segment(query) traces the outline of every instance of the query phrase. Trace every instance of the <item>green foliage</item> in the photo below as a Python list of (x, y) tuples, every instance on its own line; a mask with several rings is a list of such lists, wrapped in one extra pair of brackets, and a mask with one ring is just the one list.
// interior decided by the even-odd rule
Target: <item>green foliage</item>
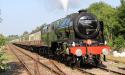
[(3, 51), (4, 47), (3, 44), (4, 46), (6, 42), (6, 38), (1, 34), (0, 35), (0, 71), (4, 70), (8, 68), (8, 65), (6, 63), (7, 57), (6, 57), (4, 52)]
[(10, 35), (6, 38), (6, 42), (7, 40), (8, 42), (18, 38), (20, 37), (17, 35)]
[(47, 25), (45, 22), (43, 25), (42, 23), (42, 25), (37, 27), (33, 30), (30, 32), (33, 33), (37, 32), (43, 29), (43, 27)]
[(118, 10), (117, 14), (120, 28), (119, 29), (118, 35), (122, 35), (124, 38), (125, 40), (125, 0), (121, 0), (121, 5), (118, 7), (117, 11)]
[(88, 11), (96, 15), (98, 19), (103, 21), (104, 23), (104, 35), (107, 41), (108, 41), (108, 45), (114, 48), (114, 49), (118, 49), (118, 50), (124, 47), (125, 46), (124, 41), (125, 43), (125, 0), (121, 0), (121, 6), (117, 7), (118, 8), (113, 8), (109, 5), (103, 2), (94, 3), (91, 5), (90, 6), (88, 9)]
[(1, 33), (0, 36), (0, 46), (1, 46), (5, 45), (6, 41), (6, 39)]
[(28, 31), (24, 31), (23, 33), (23, 37), (24, 36), (29, 34)]
[(98, 19), (103, 21), (104, 23), (104, 27), (105, 25), (104, 29), (105, 27), (104, 31), (106, 38), (109, 39), (108, 42), (111, 38), (112, 40), (112, 35), (114, 35), (113, 31), (118, 24), (116, 13), (116, 9), (113, 8), (109, 5), (105, 3), (101, 2), (97, 3), (95, 3), (89, 6), (91, 7), (88, 8), (88, 12), (89, 11), (97, 16)]
[(119, 23), (115, 29), (116, 30), (115, 33), (116, 33), (115, 36), (116, 38), (114, 40), (114, 48), (119, 50), (123, 48), (125, 48), (124, 45), (125, 47), (125, 0), (121, 0), (121, 5), (116, 9), (117, 11), (117, 15), (116, 13), (118, 22)]
[(117, 50), (121, 49), (125, 46), (125, 42), (123, 41), (125, 41), (123, 37), (124, 36), (118, 36), (114, 41), (114, 48)]
[(4, 48), (0, 48), (0, 72), (9, 68), (9, 65), (8, 67), (6, 60), (7, 62), (7, 58), (5, 54), (2, 49)]
[(108, 46), (113, 47), (113, 40), (109, 39), (111, 40), (107, 40), (109, 41), (107, 44)]

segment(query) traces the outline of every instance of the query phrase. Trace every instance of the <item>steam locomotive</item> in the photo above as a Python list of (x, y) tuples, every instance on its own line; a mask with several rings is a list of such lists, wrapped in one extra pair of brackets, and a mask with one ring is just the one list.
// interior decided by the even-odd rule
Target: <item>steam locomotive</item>
[[(97, 65), (101, 63), (103, 61), (100, 59), (105, 58), (105, 57), (109, 52), (110, 51), (110, 47), (105, 45), (105, 41), (103, 31), (104, 28), (103, 21), (98, 21), (97, 17), (91, 13), (88, 12), (84, 10), (81, 10), (77, 13), (75, 13), (68, 15), (64, 18), (58, 20), (48, 25), (43, 27), (40, 32), (41, 36), (42, 46), (36, 47), (38, 48), (34, 50), (38, 50), (39, 49), (42, 55), (43, 54), (49, 56), (49, 55), (53, 55), (54, 58), (56, 58), (61, 61), (71, 65), (74, 64), (74, 65), (89, 64), (93, 64)], [(46, 46), (50, 47), (50, 49), (44, 48), (44, 49), (41, 47)], [(31, 47), (33, 48), (33, 45), (28, 45), (28, 48)], [(19, 46), (19, 43), (18, 44)]]

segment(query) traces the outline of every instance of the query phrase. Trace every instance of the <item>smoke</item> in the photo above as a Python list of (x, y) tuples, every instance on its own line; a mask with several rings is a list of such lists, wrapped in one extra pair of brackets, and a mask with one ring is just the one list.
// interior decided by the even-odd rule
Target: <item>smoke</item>
[(68, 4), (69, 0), (60, 0), (61, 3), (65, 12), (67, 12), (68, 6)]
[(44, 0), (44, 3), (42, 3), (42, 0), (37, 0), (37, 1), (41, 6), (41, 4), (45, 6), (44, 8), (48, 11), (51, 11), (59, 9), (60, 10), (64, 10), (65, 12), (69, 9), (73, 9), (79, 7), (81, 3), (81, 1), (79, 0)]
[(62, 6), (65, 12), (66, 11), (69, 9), (75, 8), (79, 6), (80, 6), (80, 5), (82, 1), (80, 3), (80, 0), (58, 0), (60, 1)]

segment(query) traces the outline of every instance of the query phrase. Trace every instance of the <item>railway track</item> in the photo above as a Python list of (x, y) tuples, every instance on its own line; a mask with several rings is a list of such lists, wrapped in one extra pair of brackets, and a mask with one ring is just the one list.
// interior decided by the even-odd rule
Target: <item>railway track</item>
[[(90, 75), (125, 75), (124, 73), (119, 72), (108, 69), (104, 68), (100, 68), (88, 69), (87, 70), (85, 69), (77, 68), (77, 70)], [(95, 71), (96, 71), (96, 72), (95, 73)]]
[(125, 68), (121, 67), (117, 67), (120, 69), (125, 70)]
[[(15, 49), (21, 52), (20, 52), (33, 59), (34, 61), (36, 61), (43, 66), (46, 67), (49, 70), (56, 74), (56, 75), (66, 75), (66, 73), (64, 72), (53, 62), (53, 60), (49, 60), (50, 63), (53, 64), (56, 67), (57, 70), (55, 70), (49, 67), (50, 67), (37, 60), (37, 59), (34, 58), (33, 57), (25, 53), (25, 52), (22, 51), (22, 50), (20, 50), (21, 48), (15, 46)], [(124, 73), (121, 72), (119, 72), (105, 68), (102, 67), (97, 67), (99, 69), (103, 71), (106, 71), (107, 73), (116, 74), (116, 75), (125, 75)], [(82, 68), (77, 68), (78, 71), (80, 71), (81, 73), (83, 73), (83, 74), (87, 74), (87, 75), (97, 75), (94, 73), (93, 72), (86, 71), (86, 69), (82, 69)], [(13, 45), (14, 48), (14, 45)], [(57, 71), (58, 70), (58, 71)]]
[(33, 74), (26, 64), (23, 60), (23, 59), (20, 58), (15, 52), (11, 46), (8, 46), (9, 50), (11, 50), (15, 56), (16, 56), (20, 63), (24, 66), (27, 71), (28, 75), (33, 75)]
[(55, 62), (50, 61), (58, 70), (58, 71), (52, 68), (41, 62), (35, 58), (26, 53), (21, 50), (21, 48), (19, 48), (13, 45), (10, 46), (12, 46), (17, 50), (22, 53), (26, 56), (27, 56), (41, 65), (46, 68), (50, 71), (57, 75), (67, 75), (61, 70), (60, 69), (56, 64), (53, 63)]
[[(57, 69), (57, 70), (60, 72), (55, 74), (62, 75), (66, 75), (66, 73), (61, 70), (53, 61), (54, 60), (49, 60), (49, 62), (53, 64)], [(80, 71), (80, 68), (78, 69), (81, 73), (89, 75), (95, 75), (92, 73), (90, 73), (82, 69)], [(17, 49), (23, 53), (31, 58), (33, 58), (33, 57), (25, 53), (21, 50), (19, 49), (21, 48), (16, 47), (16, 49)], [(39, 63), (43, 65), (54, 72), (57, 72), (55, 70), (50, 68), (44, 64), (38, 61)], [(38, 60), (34, 59), (35, 60), (37, 61)]]
[[(66, 75), (66, 73), (61, 70), (53, 61), (54, 60), (49, 60), (50, 62), (51, 63), (58, 69), (60, 73), (57, 74), (61, 75)], [(96, 75), (92, 73), (82, 69), (78, 68), (77, 70), (82, 73), (86, 75), (86, 74), (89, 75)], [(30, 56), (25, 53), (24, 54), (28, 56)], [(43, 64), (45, 66), (48, 68), (49, 68), (49, 67)], [(16, 47), (18, 49), (19, 51), (19, 49), (20, 48)], [(56, 72), (54, 70), (51, 71)], [(41, 61), (40, 64), (42, 64)], [(22, 52), (24, 51), (22, 51), (20, 50)], [(31, 58), (32, 58), (32, 57), (31, 56)]]
[(105, 71), (114, 73), (120, 75), (125, 75), (125, 73), (120, 72), (109, 69), (101, 67), (97, 67), (100, 69), (105, 70)]
[(85, 73), (89, 75), (94, 75), (96, 74), (92, 73), (80, 68), (77, 68), (77, 70), (83, 73)]
[(62, 75), (66, 75), (66, 73), (61, 70), (52, 60), (48, 60), (62, 73)]
[[(118, 75), (125, 75), (125, 73), (123, 72), (118, 71), (111, 69), (103, 67), (92, 65), (93, 66), (95, 67), (93, 68), (100, 70), (100, 71), (104, 71), (106, 73), (107, 71), (107, 75), (108, 74), (111, 75), (109, 74)], [(93, 73), (95, 71), (91, 72), (93, 75), (97, 75)], [(123, 68), (118, 68), (121, 69)], [(101, 72), (101, 74), (102, 74), (102, 73)]]
[[(118, 75), (125, 75), (125, 72), (122, 72), (114, 70), (107, 68), (93, 65), (90, 65), (94, 67), (92, 68), (99, 69), (100, 71), (104, 71), (108, 74), (112, 74), (115, 75), (113, 74)], [(93, 72), (91, 72), (88, 70), (87, 72), (86, 68), (81, 69), (83, 68), (77, 68), (78, 70), (84, 73), (86, 73), (92, 75), (96, 75), (96, 72), (95, 74), (93, 69)], [(125, 70), (125, 68), (121, 67), (117, 67), (118, 69)], [(98, 74), (101, 75), (103, 74)], [(91, 69), (90, 68), (90, 70), (91, 70)]]

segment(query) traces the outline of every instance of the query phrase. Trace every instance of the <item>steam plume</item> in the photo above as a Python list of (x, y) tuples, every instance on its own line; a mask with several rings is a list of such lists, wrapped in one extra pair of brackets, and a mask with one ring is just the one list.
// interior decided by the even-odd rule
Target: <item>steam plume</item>
[(61, 3), (65, 12), (67, 12), (68, 6), (68, 4), (69, 0), (60, 0)]

